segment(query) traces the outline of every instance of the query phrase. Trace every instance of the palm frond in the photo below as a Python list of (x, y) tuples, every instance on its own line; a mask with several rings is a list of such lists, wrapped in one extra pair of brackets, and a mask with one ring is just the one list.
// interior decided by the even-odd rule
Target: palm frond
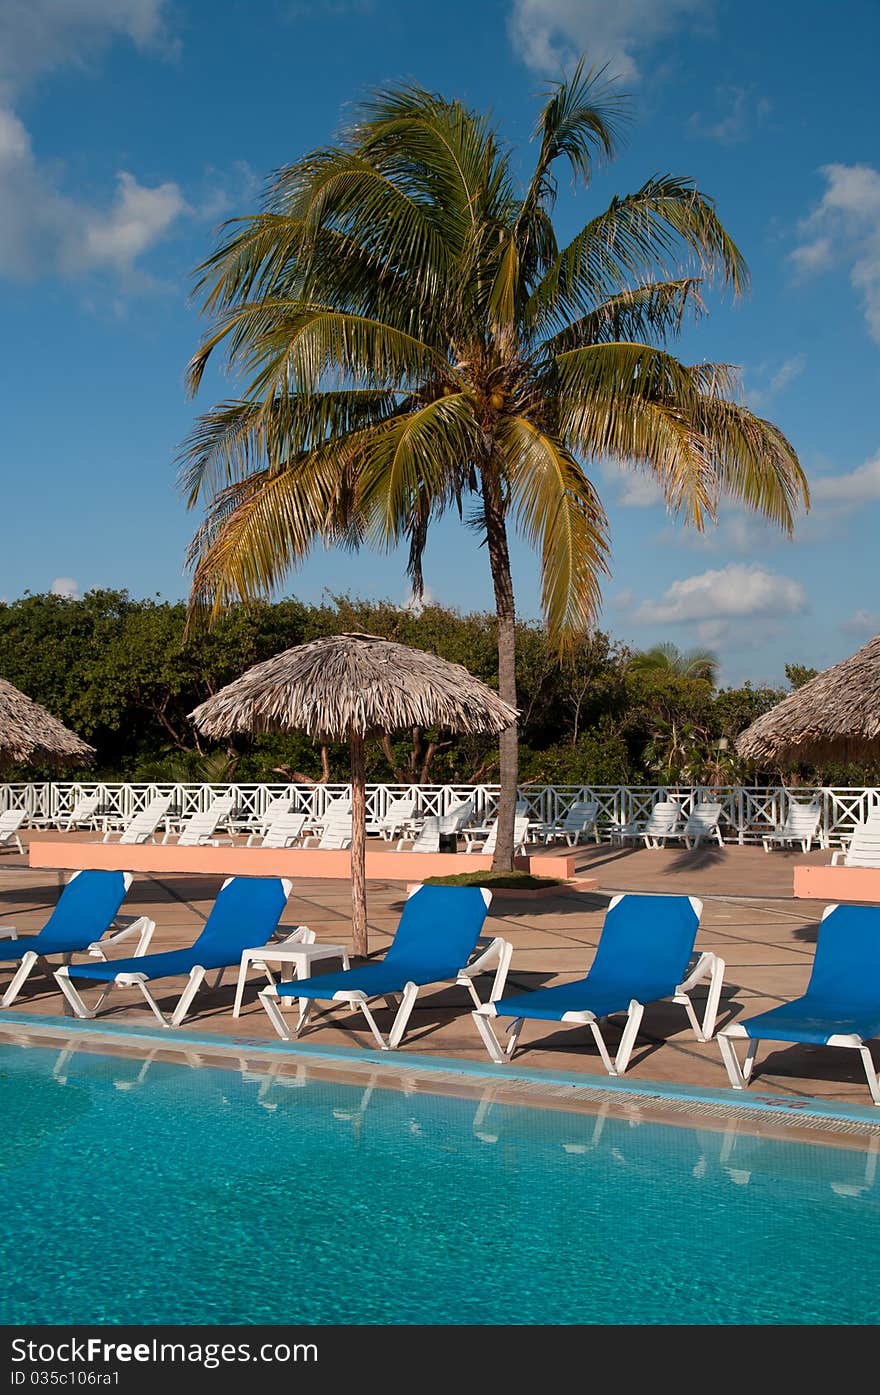
[(806, 477), (792, 445), (774, 424), (755, 415), (739, 404), (714, 397), (700, 397), (695, 414), (695, 424), (705, 437), (719, 492), (740, 501), (791, 535), (798, 511), (809, 508), (810, 496)]
[(551, 177), (552, 166), (560, 157), (567, 160), (575, 177), (589, 184), (596, 162), (612, 159), (620, 138), (622, 125), (629, 116), (628, 99), (607, 80), (608, 65), (588, 68), (581, 58), (570, 78), (553, 85), (539, 117), (533, 137), (540, 141), (538, 159), (521, 209), (520, 220), (538, 205), (549, 212), (555, 200), (555, 186)]
[(587, 314), (574, 321), (540, 346), (540, 357), (553, 357), (572, 349), (605, 342), (649, 340), (653, 338), (661, 344), (680, 333), (685, 315), (689, 309), (696, 320), (705, 308), (700, 294), (701, 280), (697, 278), (683, 278), (678, 280), (646, 283), (612, 296)]
[(691, 180), (667, 175), (653, 178), (632, 195), (613, 199), (607, 210), (592, 220), (563, 248), (533, 291), (524, 313), (525, 322), (535, 334), (553, 326), (562, 329), (571, 317), (588, 313), (609, 297), (646, 280), (674, 279), (696, 267), (704, 278), (719, 276), (738, 293), (746, 288), (748, 277), (743, 257), (717, 217), (713, 200), (702, 194)]
[(522, 531), (541, 557), (542, 608), (549, 631), (563, 647), (595, 621), (601, 602), (601, 578), (608, 573), (607, 518), (597, 494), (582, 469), (561, 440), (545, 432), (524, 416), (511, 416), (504, 421), (500, 433), (505, 454), (511, 503)]

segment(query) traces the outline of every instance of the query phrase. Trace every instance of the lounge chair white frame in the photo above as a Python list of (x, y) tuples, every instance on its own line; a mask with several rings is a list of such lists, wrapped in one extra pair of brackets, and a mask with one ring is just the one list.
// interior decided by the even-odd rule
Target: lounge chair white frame
[(586, 840), (591, 834), (597, 844), (601, 841), (597, 822), (599, 806), (597, 800), (576, 800), (569, 808), (561, 821), (549, 827), (545, 825), (540, 831), (546, 844), (561, 838), (570, 847), (577, 845), (582, 839)]
[[(219, 825), (227, 820), (231, 812), (234, 799), (232, 795), (218, 797), (213, 801), (208, 809), (191, 815), (184, 823), (177, 836), (177, 846), (199, 846), (210, 844), (213, 836)], [(171, 835), (169, 829), (162, 840), (163, 845), (167, 843)]]
[[(494, 854), (496, 850), (498, 827), (497, 817), (491, 824), (483, 828), (465, 829), (463, 831), (466, 842), (465, 853)], [(516, 814), (514, 824), (514, 855), (522, 854), (529, 839), (529, 817), (525, 814)]]
[[(151, 841), (155, 844), (158, 826), (166, 815), (171, 802), (171, 796), (156, 796), (145, 808), (135, 815), (119, 834), (119, 844), (134, 845)], [(111, 842), (114, 835), (112, 830), (106, 830), (101, 841), (107, 843)]]
[[(715, 1027), (726, 962), (712, 952), (705, 951), (700, 954), (687, 978), (678, 986), (669, 1000), (684, 1007), (698, 1041), (705, 1042), (711, 1040)], [(646, 1004), (632, 998), (629, 1005), (623, 1031), (616, 1055), (612, 1060), (600, 1028), (600, 1019), (590, 1011), (568, 1011), (558, 1019), (546, 1019), (545, 1022), (589, 1026), (606, 1071), (612, 1076), (625, 1074), (634, 1047)], [(497, 1016), (494, 999), (471, 1014), (488, 1053), (497, 1064), (507, 1064), (514, 1055), (524, 1023), (529, 1019), (521, 1018), (513, 1020), (506, 1044), (502, 1048), (490, 1020)], [(702, 1023), (698, 1018), (689, 994), (695, 986), (708, 978), (709, 988)], [(703, 902), (692, 895), (689, 900), (699, 920), (702, 914)], [(608, 906), (610, 912), (623, 898), (623, 893), (613, 897)]]
[[(344, 1003), (350, 1008), (360, 1010), (366, 1020), (373, 1037), (381, 1050), (395, 1050), (403, 1038), (417, 998), (422, 989), (436, 987), (438, 982), (420, 986), (411, 981), (406, 984), (401, 994), (378, 994), (396, 1012), (387, 1040), (382, 1035), (368, 1004), (373, 1000), (360, 990), (337, 991), (329, 1001)], [(495, 975), (488, 1002), (492, 1002), (503, 995), (513, 950), (512, 943), (499, 937), (480, 936), (476, 944), (475, 955), (451, 982), (466, 989), (477, 1008), (484, 1006), (472, 982), (475, 977), (496, 965)], [(284, 1040), (296, 1039), (307, 1025), (314, 1004), (312, 999), (296, 1000), (299, 1007), (297, 1022), (292, 1027), (281, 1011), (276, 985), (259, 992), (259, 997), (278, 1035)], [(486, 907), (491, 903), (492, 892), (485, 888), (480, 888)], [(420, 884), (409, 890), (407, 899), (422, 889)]]
[[(120, 973), (104, 987), (93, 1008), (89, 1008), (70, 979), (66, 964), (54, 974), (58, 985), (77, 1017), (85, 1019), (93, 1019), (112, 990), (117, 987), (135, 987), (140, 991), (160, 1025), (167, 1028), (175, 1028), (183, 1022), (191, 1004), (210, 970), (197, 964), (190, 970), (187, 982), (171, 1015), (166, 1015), (159, 1006), (147, 984), (151, 981), (145, 974), (133, 972)], [(240, 961), (224, 966), (216, 972), (216, 977), (210, 986), (213, 991), (219, 987), (228, 968), (238, 973)], [(290, 879), (280, 878), (286, 899), (290, 896), (293, 884)], [(287, 939), (293, 938), (307, 927), (298, 927), (293, 933), (287, 932)], [(223, 883), (221, 891), (235, 878), (229, 877)], [(139, 947), (135, 954), (140, 955), (146, 951)]]
[(422, 853), (438, 853), (440, 845), (441, 825), (441, 819), (435, 815), (427, 815), (416, 835), (402, 836), (395, 845), (395, 851), (407, 850)]
[(409, 843), (409, 851), (432, 853), (440, 852), (440, 836), (457, 835), (465, 829), (473, 814), (473, 800), (469, 799), (461, 803), (444, 816), (430, 815), (425, 817), (421, 827), (414, 836), (405, 836), (398, 840), (395, 850), (400, 852)]
[(767, 834), (762, 837), (763, 850), (769, 854), (775, 844), (782, 847), (795, 843), (799, 844), (802, 852), (807, 853), (818, 835), (822, 811), (821, 804), (814, 802), (807, 804), (793, 799), (789, 801), (784, 821)]
[(367, 824), (366, 830), (368, 834), (378, 834), (388, 841), (392, 841), (397, 837), (403, 836), (412, 823), (415, 813), (415, 799), (411, 797), (398, 797), (390, 801), (385, 813), (382, 817)]
[(350, 810), (332, 810), (325, 821), (322, 831), (302, 838), (302, 848), (313, 847), (324, 850), (341, 850), (350, 847), (352, 835), (352, 816)]
[(24, 850), (19, 833), (20, 828), (25, 818), (25, 812), (21, 810), (15, 810), (9, 809), (0, 814), (0, 848), (10, 846), (14, 843), (17, 847), (19, 853), (23, 854)]
[(724, 846), (719, 824), (723, 810), (720, 802), (703, 800), (693, 805), (683, 824), (664, 833), (653, 834), (653, 842), (646, 844), (655, 847), (664, 846), (671, 840), (683, 840), (688, 849), (698, 847), (704, 838), (714, 837), (719, 846)]
[(329, 800), (322, 814), (312, 814), (308, 816), (304, 832), (308, 836), (320, 836), (329, 821), (342, 814), (351, 817), (351, 798), (347, 796), (338, 796)]
[(306, 821), (306, 815), (302, 813), (293, 813), (288, 810), (275, 816), (262, 833), (251, 833), (247, 839), (246, 846), (250, 847), (256, 845), (267, 848), (283, 848), (294, 846), (301, 838)]
[(870, 819), (855, 826), (847, 846), (834, 852), (831, 859), (831, 866), (842, 866), (880, 867), (880, 818)]
[[(137, 934), (138, 942), (134, 952), (139, 955), (146, 952), (156, 927), (155, 922), (145, 915), (134, 918), (117, 914), (113, 922), (121, 927), (117, 930), (108, 932), (100, 939), (91, 943), (84, 952), (91, 956), (106, 961), (106, 947), (122, 943)], [(0, 1007), (5, 1008), (11, 1006), (40, 959), (48, 957), (33, 951), (26, 951), (21, 960), (0, 1001)], [(0, 937), (17, 941), (19, 937), (15, 926), (5, 926), (0, 931)], [(125, 872), (123, 878), (126, 895), (133, 879), (133, 873)], [(72, 953), (64, 953), (59, 956), (65, 966), (72, 962)], [(81, 874), (81, 868), (70, 877), (71, 882)]]
[(644, 821), (635, 820), (625, 824), (613, 824), (609, 831), (611, 843), (644, 840), (646, 847), (658, 847), (662, 845), (657, 839), (678, 827), (681, 821), (681, 806), (675, 799), (657, 800)]

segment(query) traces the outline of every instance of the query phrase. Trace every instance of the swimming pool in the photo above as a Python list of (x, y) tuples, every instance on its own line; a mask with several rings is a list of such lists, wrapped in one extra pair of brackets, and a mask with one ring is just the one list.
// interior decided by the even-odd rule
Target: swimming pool
[(866, 1150), (755, 1137), (735, 1118), (722, 1130), (492, 1102), (491, 1095), (461, 1097), (385, 1088), (378, 1078), (350, 1085), (304, 1065), (294, 1077), (53, 1048), (0, 1044), (0, 1164), (4, 1185), (0, 1317), (2, 1323), (872, 1323), (877, 1321), (880, 1271), (880, 1190), (876, 1136)]

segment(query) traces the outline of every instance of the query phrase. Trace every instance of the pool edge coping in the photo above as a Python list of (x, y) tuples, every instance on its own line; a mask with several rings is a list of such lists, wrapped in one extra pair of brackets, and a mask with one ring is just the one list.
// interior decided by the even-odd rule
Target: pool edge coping
[(427, 1053), (419, 1055), (365, 1048), (330, 1047), (302, 1042), (280, 1044), (258, 1038), (155, 1028), (150, 1025), (103, 1023), (12, 1010), (0, 1015), (0, 1034), (9, 1029), (27, 1029), (65, 1036), (72, 1034), (136, 1043), (196, 1049), (288, 1059), (298, 1057), (328, 1064), (356, 1064), (415, 1071), (428, 1077), (452, 1074), (473, 1081), (506, 1082), (557, 1091), (568, 1088), (576, 1092), (671, 1102), (767, 1116), (794, 1123), (798, 1120), (813, 1119), (880, 1129), (880, 1109), (873, 1106), (846, 1105), (809, 1096), (794, 1099), (772, 1094), (698, 1087), (665, 1082), (532, 1069), (512, 1064), (503, 1066)]

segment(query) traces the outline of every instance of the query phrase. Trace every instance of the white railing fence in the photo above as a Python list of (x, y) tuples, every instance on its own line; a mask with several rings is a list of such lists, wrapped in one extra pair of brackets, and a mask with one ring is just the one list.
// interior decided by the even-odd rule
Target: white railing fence
[[(723, 803), (722, 832), (725, 841), (740, 844), (758, 841), (765, 832), (783, 822), (790, 799), (806, 803), (817, 800), (822, 807), (819, 838), (823, 847), (838, 843), (880, 803), (880, 788), (708, 787), (529, 785), (519, 790), (532, 818), (548, 823), (560, 822), (574, 800), (597, 800), (600, 828), (645, 818), (657, 799), (673, 798), (680, 801), (684, 814), (700, 799), (711, 798)], [(82, 782), (0, 784), (0, 810), (19, 809), (38, 822), (63, 824), (81, 795), (98, 794), (98, 817), (125, 823), (158, 795), (170, 795), (173, 816), (184, 817), (207, 808), (215, 797), (231, 793), (234, 803), (232, 815), (238, 826), (258, 825), (269, 801), (280, 794), (292, 795), (292, 808), (314, 817), (322, 814), (329, 800), (351, 792), (346, 784), (150, 784)], [(498, 785), (411, 785), (370, 784), (367, 788), (367, 812), (369, 821), (381, 820), (392, 798), (411, 797), (419, 814), (444, 814), (463, 800), (474, 799), (476, 823), (495, 815), (499, 793)]]

